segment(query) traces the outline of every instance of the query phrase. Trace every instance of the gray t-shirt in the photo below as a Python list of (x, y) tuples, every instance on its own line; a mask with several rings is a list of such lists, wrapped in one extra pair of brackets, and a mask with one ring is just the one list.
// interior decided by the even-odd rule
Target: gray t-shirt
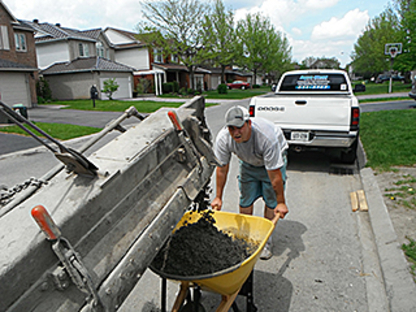
[(265, 119), (257, 117), (255, 118), (251, 118), (252, 130), (250, 138), (247, 142), (240, 143), (236, 143), (231, 136), (227, 127), (221, 129), (217, 136), (214, 148), (216, 156), (222, 165), (226, 165), (230, 162), (231, 154), (233, 153), (244, 162), (257, 167), (265, 166), (266, 170), (274, 170), (282, 167), (284, 164), (281, 153), (289, 147), (280, 127)]

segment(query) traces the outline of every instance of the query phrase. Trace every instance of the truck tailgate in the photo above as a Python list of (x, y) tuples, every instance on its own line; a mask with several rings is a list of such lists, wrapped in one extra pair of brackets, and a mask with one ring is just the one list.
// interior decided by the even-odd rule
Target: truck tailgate
[(252, 99), (252, 104), (255, 104), (255, 116), (269, 119), (279, 125), (284, 129), (324, 130), (329, 131), (348, 131), (350, 126), (351, 105), (350, 103), (351, 99), (347, 96), (339, 95), (335, 97), (332, 95), (311, 95), (304, 94), (302, 95), (273, 95), (265, 97), (259, 97), (259, 102), (256, 103), (257, 98)]

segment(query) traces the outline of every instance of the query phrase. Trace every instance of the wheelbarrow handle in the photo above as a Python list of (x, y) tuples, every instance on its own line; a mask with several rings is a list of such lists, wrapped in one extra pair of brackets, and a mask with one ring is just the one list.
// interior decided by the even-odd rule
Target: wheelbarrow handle
[(273, 224), (275, 228), (277, 224), (277, 223), (280, 218), (280, 213), (277, 213), (271, 221)]

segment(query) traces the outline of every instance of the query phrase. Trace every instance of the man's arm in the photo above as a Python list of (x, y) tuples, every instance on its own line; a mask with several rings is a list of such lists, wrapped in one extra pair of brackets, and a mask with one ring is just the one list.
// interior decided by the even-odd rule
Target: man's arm
[(212, 201), (211, 205), (214, 210), (221, 210), (222, 206), (222, 199), (223, 191), (225, 186), (228, 173), (229, 169), (229, 164), (225, 164), (227, 165), (221, 166), (223, 167), (217, 166), (216, 173), (216, 196), (214, 200)]
[(282, 174), (280, 169), (276, 169), (274, 170), (267, 170), (272, 186), (276, 194), (277, 203), (278, 203), (275, 209), (274, 208), (275, 214), (280, 213), (280, 217), (283, 219), (288, 212), (288, 209), (285, 202), (284, 190), (283, 183)]

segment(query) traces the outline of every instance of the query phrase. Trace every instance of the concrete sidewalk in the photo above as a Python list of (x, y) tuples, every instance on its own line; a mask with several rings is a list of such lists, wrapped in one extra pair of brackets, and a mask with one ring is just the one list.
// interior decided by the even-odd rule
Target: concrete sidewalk
[(376, 245), (387, 297), (389, 304), (389, 310), (393, 312), (409, 312), (416, 311), (416, 285), (409, 271), (409, 265), (399, 244), (389, 213), (385, 204), (380, 190), (371, 168), (365, 168), (360, 171), (360, 174), (369, 209), (368, 211)]

